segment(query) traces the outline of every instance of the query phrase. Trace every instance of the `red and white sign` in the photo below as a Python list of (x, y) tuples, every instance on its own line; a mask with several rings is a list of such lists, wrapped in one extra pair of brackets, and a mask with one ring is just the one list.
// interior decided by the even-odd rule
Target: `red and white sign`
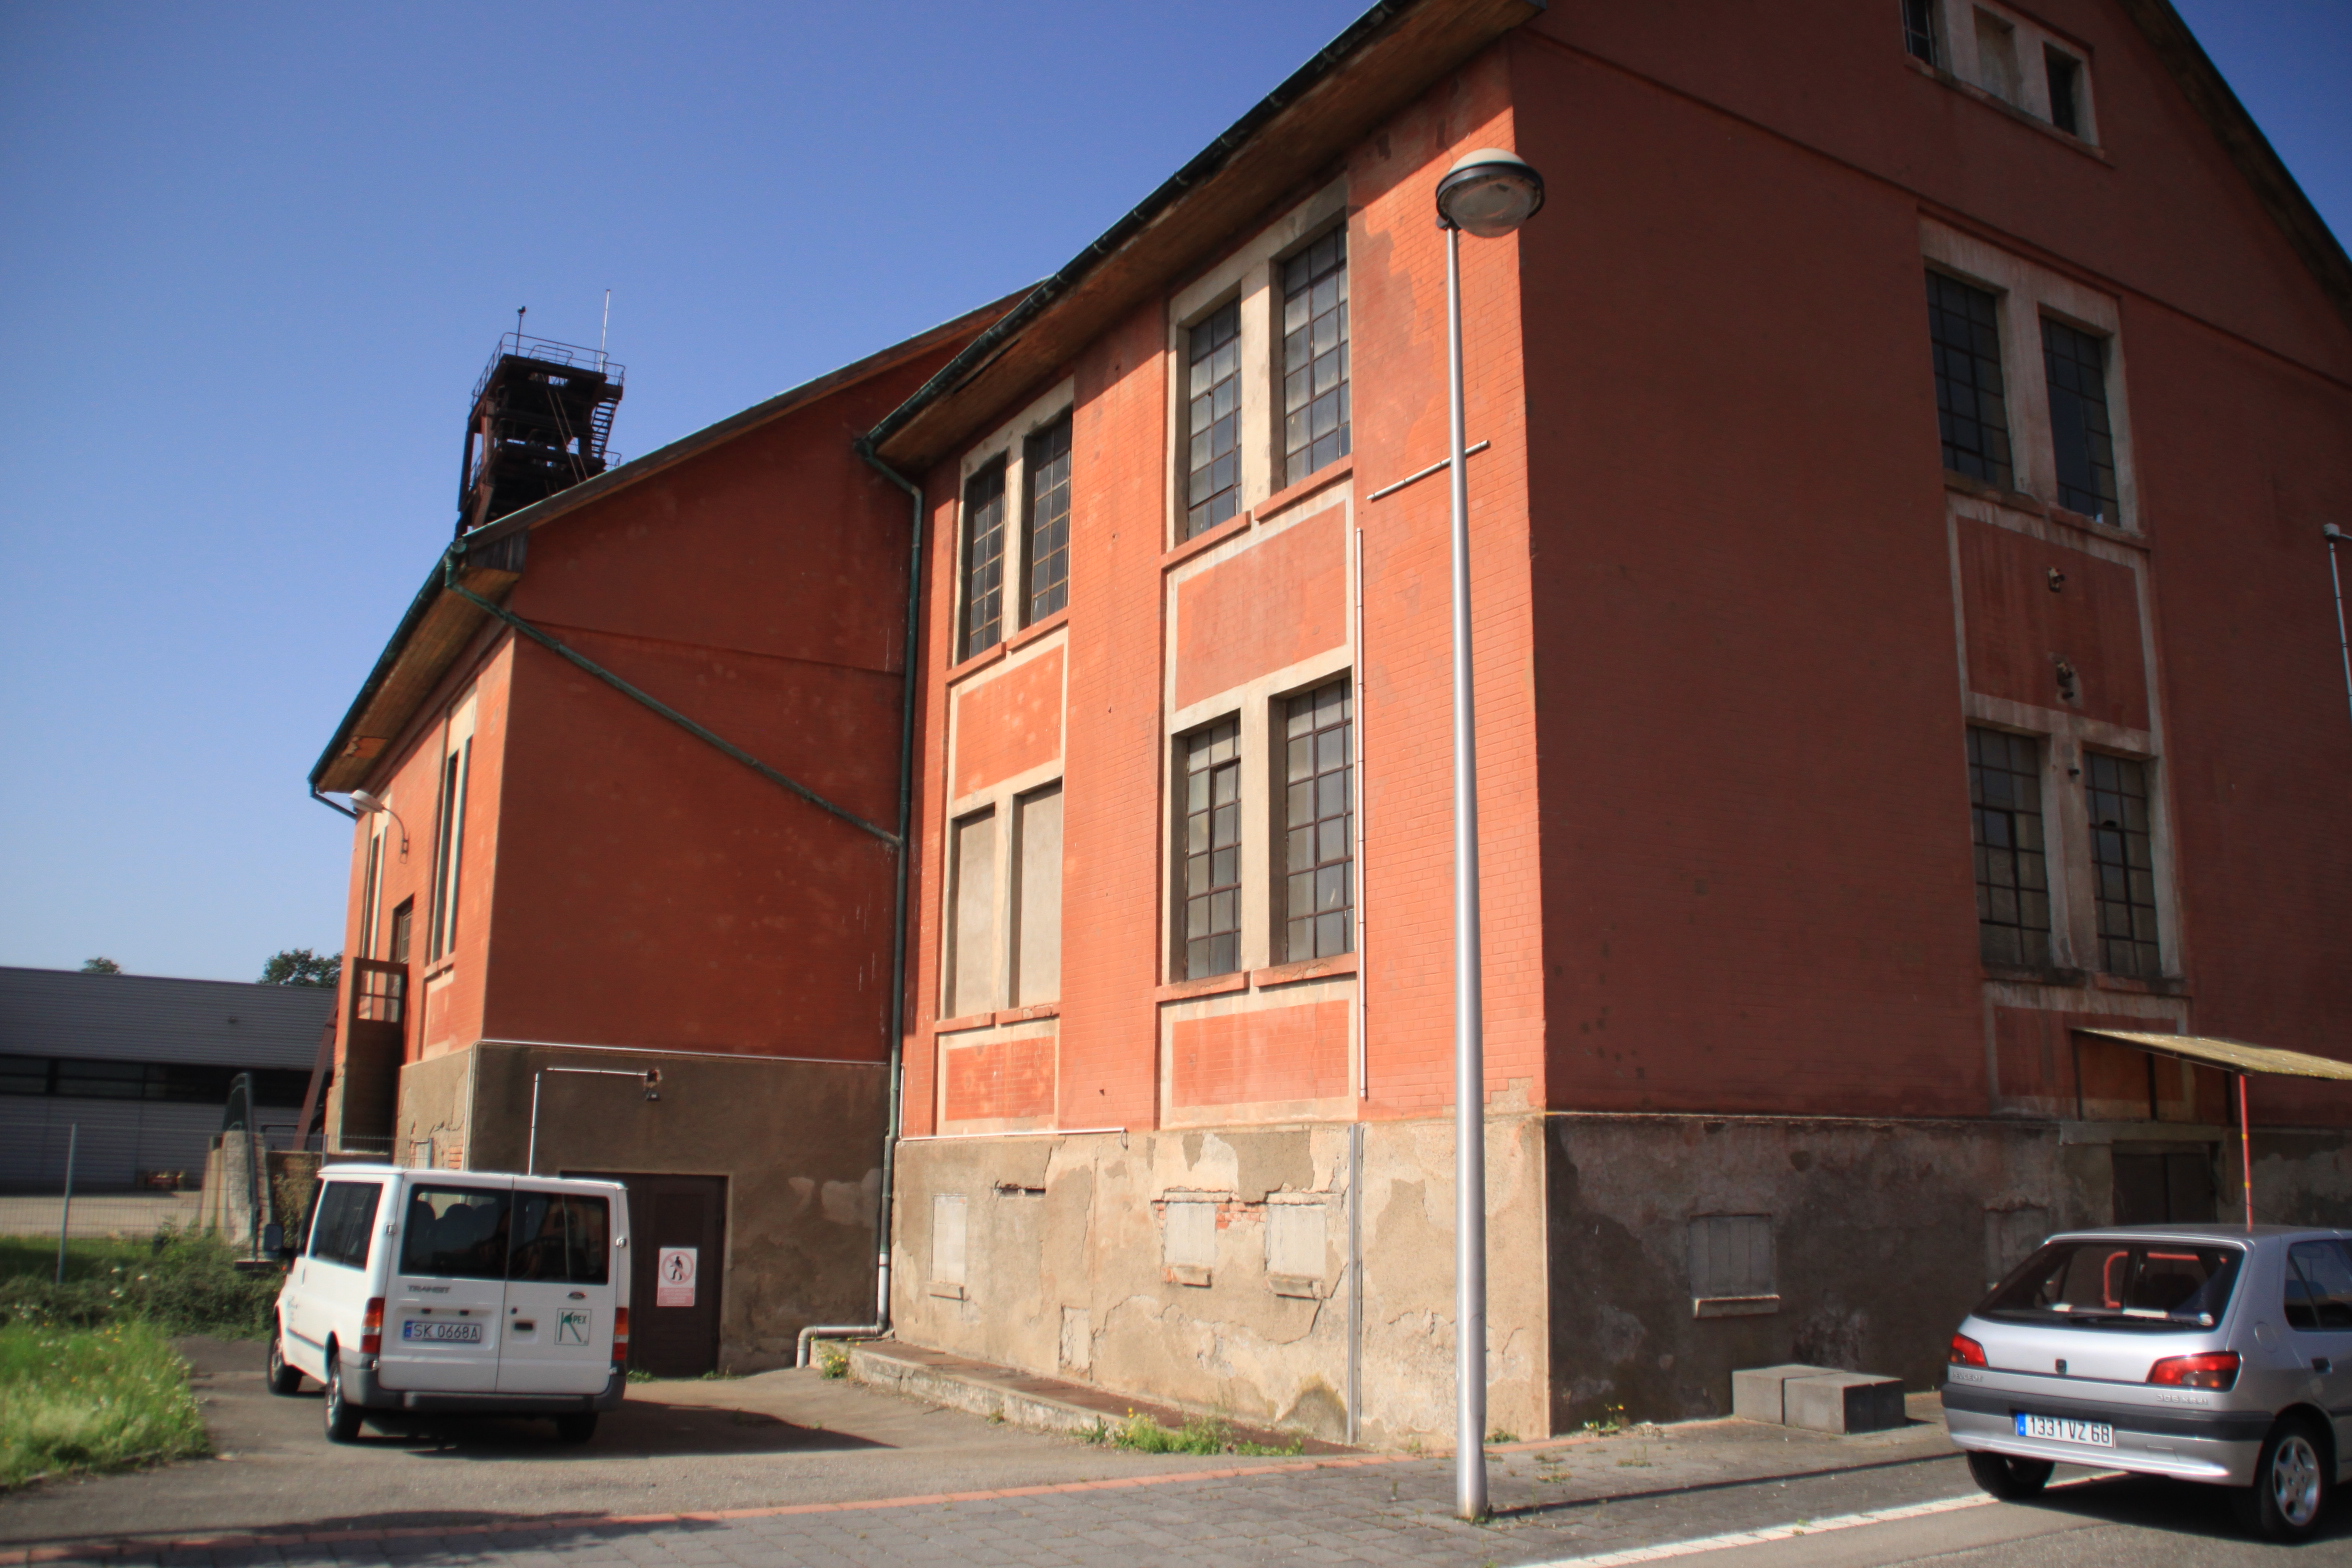
[(658, 1249), (657, 1270), (656, 1306), (662, 1308), (692, 1308), (695, 1304), (699, 1249), (687, 1247), (663, 1247)]

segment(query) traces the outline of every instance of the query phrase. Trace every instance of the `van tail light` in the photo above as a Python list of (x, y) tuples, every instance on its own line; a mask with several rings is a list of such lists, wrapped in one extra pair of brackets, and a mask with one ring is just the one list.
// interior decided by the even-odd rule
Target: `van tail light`
[(381, 1354), (383, 1321), (385, 1302), (384, 1298), (371, 1298), (367, 1303), (363, 1314), (360, 1352), (364, 1355)]
[(2232, 1390), (2241, 1366), (2241, 1357), (2235, 1352), (2221, 1351), (2160, 1359), (2151, 1368), (2147, 1381), (2152, 1384), (2220, 1391)]
[(1955, 1333), (1951, 1340), (1948, 1357), (1949, 1364), (1959, 1366), (1984, 1367), (1988, 1365), (1985, 1351), (1979, 1342), (1967, 1336)]
[(625, 1305), (614, 1309), (613, 1357), (615, 1361), (626, 1361), (630, 1335), (629, 1310)]

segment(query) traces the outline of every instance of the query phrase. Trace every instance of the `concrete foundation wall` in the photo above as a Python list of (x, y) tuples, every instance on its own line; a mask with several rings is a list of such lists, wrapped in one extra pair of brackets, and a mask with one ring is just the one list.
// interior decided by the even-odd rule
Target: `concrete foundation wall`
[(885, 1081), (881, 1065), (655, 1051), (589, 1050), (485, 1042), (404, 1070), (400, 1124), (403, 1159), (435, 1139), (439, 1152), (461, 1147), (466, 1170), (521, 1171), (528, 1157), (533, 1079), (546, 1066), (660, 1071), (659, 1100), (648, 1102), (640, 1086), (622, 1078), (548, 1077), (542, 1085), (536, 1167), (541, 1173), (588, 1172), (713, 1175), (728, 1178), (719, 1364), (732, 1371), (790, 1364), (799, 1330), (810, 1323), (871, 1322), (875, 1311), (875, 1253)]
[[(1361, 1123), (1361, 1185), (1351, 1194), (1351, 1126), (1343, 1124), (908, 1141), (900, 1147), (893, 1287), (898, 1336), (944, 1351), (1334, 1439), (1346, 1436), (1351, 1297), (1350, 1198), (1361, 1197), (1363, 1320), (1360, 1440), (1387, 1446), (1451, 1431), (1453, 1384), (1453, 1142), (1451, 1121)], [(1495, 1425), (1526, 1435), (1546, 1418), (1541, 1117), (1489, 1120), (1490, 1406)]]

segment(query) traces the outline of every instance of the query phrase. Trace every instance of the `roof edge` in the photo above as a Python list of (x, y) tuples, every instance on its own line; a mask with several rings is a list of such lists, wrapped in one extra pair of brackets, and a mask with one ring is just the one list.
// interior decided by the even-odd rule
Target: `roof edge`
[(1181, 198), (1225, 166), (1262, 128), (1335, 71), (1347, 59), (1400, 18), (1430, 0), (1379, 0), (1126, 214), (973, 341), (919, 389), (867, 433), (864, 444), (876, 452), (927, 407), (961, 386), (1004, 349), (1019, 333), (1098, 266), (1176, 205)]
[(438, 555), (306, 779), (313, 793), (350, 742), (355, 728), (401, 662), (414, 635), (443, 593), (451, 557), (543, 526), (767, 422), (887, 370), (1001, 315), (1029, 290), (1004, 297), (773, 396), (622, 465), (515, 512), (454, 542)]
[(2121, 5), (2283, 231), (2289, 243), (2347, 322), (2352, 327), (2352, 259), (2170, 0), (2118, 0)]

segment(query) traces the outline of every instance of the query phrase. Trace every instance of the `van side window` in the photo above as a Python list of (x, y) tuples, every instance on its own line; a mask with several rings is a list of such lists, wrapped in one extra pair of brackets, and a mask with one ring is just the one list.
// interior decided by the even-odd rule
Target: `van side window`
[(411, 1188), (403, 1229), (400, 1272), (405, 1275), (490, 1279), (506, 1278), (510, 1196), (506, 1191), (452, 1186), (420, 1185)]
[(609, 1205), (606, 1198), (518, 1191), (515, 1196), (514, 1240), (509, 1277), (514, 1279), (603, 1285), (609, 1282)]
[(328, 1182), (319, 1203), (311, 1240), (310, 1257), (355, 1268), (365, 1268), (382, 1188), (373, 1183)]

